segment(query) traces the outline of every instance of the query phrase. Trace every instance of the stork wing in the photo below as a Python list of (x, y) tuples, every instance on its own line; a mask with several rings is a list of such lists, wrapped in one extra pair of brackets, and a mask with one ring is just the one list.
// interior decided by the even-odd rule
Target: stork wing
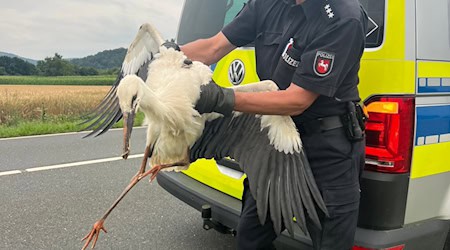
[(122, 118), (122, 114), (116, 94), (117, 87), (122, 79), (125, 75), (135, 74), (142, 78), (145, 83), (147, 76), (148, 66), (164, 41), (158, 31), (150, 24), (146, 23), (141, 26), (134, 40), (129, 47), (121, 68), (116, 80), (109, 91), (101, 102), (87, 117), (88, 117), (82, 124), (90, 124), (84, 130), (94, 129), (92, 132), (85, 136), (86, 137), (96, 134), (98, 136), (106, 132), (118, 121)]
[[(221, 159), (228, 156), (238, 161), (241, 168), (247, 175), (251, 193), (257, 202), (258, 214), (261, 225), (265, 223), (267, 216), (270, 210), (270, 216), (274, 224), (274, 229), (277, 234), (281, 233), (283, 223), (292, 236), (296, 225), (306, 234), (305, 216), (308, 215), (317, 226), (321, 227), (316, 209), (316, 205), (328, 216), (327, 210), (316, 183), (301, 143), (300, 137), (290, 116), (271, 116), (248, 114), (234, 112), (233, 116), (227, 117), (221, 117), (207, 121), (202, 135), (191, 148), (191, 161), (201, 158), (210, 158)], [(235, 91), (248, 91), (275, 90), (269, 81), (251, 86), (247, 86)], [(296, 216), (296, 223), (292, 220)], [(209, 113), (204, 116), (211, 116)]]

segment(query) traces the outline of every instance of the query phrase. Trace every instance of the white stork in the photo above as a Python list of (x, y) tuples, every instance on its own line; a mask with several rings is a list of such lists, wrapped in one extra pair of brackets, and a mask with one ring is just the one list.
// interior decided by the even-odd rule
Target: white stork
[[(123, 158), (127, 158), (129, 151), (129, 141), (135, 113), (139, 109), (144, 113), (148, 122), (146, 147), (143, 161), (139, 170), (122, 194), (100, 220), (95, 223), (93, 229), (83, 240), (87, 239), (83, 249), (87, 247), (92, 240), (94, 246), (103, 227), (104, 220), (130, 189), (140, 180), (149, 174), (152, 181), (160, 170), (180, 170), (187, 169), (190, 163), (200, 158), (215, 159), (230, 157), (238, 161), (248, 178), (251, 192), (257, 203), (260, 222), (264, 225), (269, 210), (276, 234), (281, 234), (283, 223), (292, 236), (296, 225), (306, 234), (305, 215), (309, 216), (319, 228), (320, 222), (315, 208), (316, 204), (327, 216), (327, 210), (317, 187), (311, 170), (301, 144), (301, 139), (290, 116), (275, 116), (248, 114), (237, 112), (228, 117), (216, 113), (200, 114), (193, 108), (200, 97), (200, 86), (211, 81), (212, 72), (207, 66), (199, 62), (192, 62), (181, 52), (171, 48), (161, 47), (163, 40), (157, 31), (149, 24), (143, 24), (140, 29), (137, 36), (129, 48), (117, 81), (89, 121), (95, 121), (88, 128), (96, 128), (90, 135), (104, 133), (116, 122), (124, 117), (124, 149)], [(277, 85), (270, 80), (234, 88), (235, 91), (271, 91), (278, 90)], [(146, 171), (148, 157), (152, 168)]]

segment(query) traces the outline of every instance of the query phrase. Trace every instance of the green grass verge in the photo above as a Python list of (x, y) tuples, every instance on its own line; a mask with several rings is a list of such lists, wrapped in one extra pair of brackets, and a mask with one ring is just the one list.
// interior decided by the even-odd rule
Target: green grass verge
[[(39, 135), (59, 133), (74, 132), (78, 132), (82, 130), (87, 125), (79, 125), (83, 120), (79, 119), (73, 120), (69, 120), (53, 119), (50, 121), (27, 121), (19, 122), (15, 125), (11, 126), (0, 125), (0, 138), (6, 138), (24, 136)], [(141, 126), (143, 123), (144, 117), (143, 113), (137, 113), (135, 121), (135, 126)], [(122, 120), (113, 126), (113, 128), (120, 128), (124, 126)]]
[(101, 75), (97, 76), (58, 76), (54, 77), (36, 76), (0, 76), (0, 85), (112, 85), (116, 79), (117, 76), (113, 75)]

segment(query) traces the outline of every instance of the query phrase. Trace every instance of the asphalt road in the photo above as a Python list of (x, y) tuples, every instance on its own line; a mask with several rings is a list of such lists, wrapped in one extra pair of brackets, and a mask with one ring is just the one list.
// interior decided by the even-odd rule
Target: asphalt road
[[(0, 139), (0, 249), (81, 249), (82, 245), (81, 239), (89, 232), (94, 222), (100, 218), (122, 191), (139, 168), (144, 147), (145, 130), (137, 127), (133, 132), (131, 148), (133, 158), (125, 161), (120, 159), (122, 130), (113, 130), (97, 138), (82, 139), (83, 133), (68, 134), (10, 139)], [(146, 178), (133, 188), (106, 220), (105, 227), (109, 233), (102, 233), (95, 249), (234, 249), (235, 244), (233, 236), (219, 234), (213, 230), (203, 231), (200, 213), (177, 199), (158, 186), (157, 182), (149, 183)]]

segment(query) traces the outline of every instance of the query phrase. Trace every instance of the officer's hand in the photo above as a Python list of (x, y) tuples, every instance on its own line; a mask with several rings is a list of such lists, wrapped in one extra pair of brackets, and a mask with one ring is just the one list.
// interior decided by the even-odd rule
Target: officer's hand
[(235, 102), (235, 94), (233, 89), (227, 88), (222, 88), (212, 81), (206, 85), (202, 85), (200, 89), (201, 91), (200, 97), (196, 104), (195, 109), (201, 114), (206, 113), (210, 113), (215, 112), (220, 113), (226, 116), (231, 114), (234, 108)]

